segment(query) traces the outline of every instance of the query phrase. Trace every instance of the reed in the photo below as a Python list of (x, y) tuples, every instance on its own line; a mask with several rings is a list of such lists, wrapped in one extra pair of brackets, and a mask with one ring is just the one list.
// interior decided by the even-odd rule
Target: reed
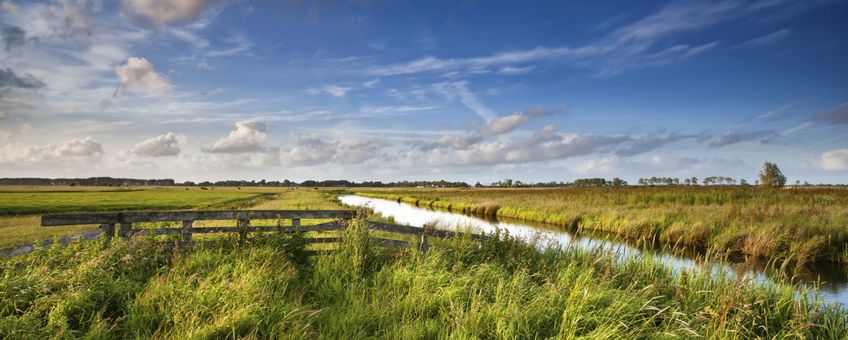
[(848, 242), (848, 188), (769, 189), (753, 187), (628, 187), (622, 188), (508, 189), (438, 189), (422, 188), (386, 189), (358, 189), (357, 193), (365, 196), (403, 201), (438, 202), (434, 207), (451, 206), (453, 211), (488, 214), (495, 210), (495, 216), (557, 225), (574, 230), (598, 230), (629, 238), (655, 240), (659, 242), (728, 254), (737, 254), (760, 259), (793, 259), (800, 262), (847, 262), (846, 249)]
[(142, 238), (129, 242), (115, 239), (109, 247), (97, 242), (79, 243), (60, 249), (43, 250), (2, 263), (0, 279), (0, 336), (7, 338), (343, 338), (570, 338), (699, 337), (722, 338), (842, 338), (848, 330), (848, 311), (822, 304), (814, 291), (795, 292), (791, 287), (778, 285), (762, 286), (726, 277), (695, 273), (676, 275), (647, 257), (623, 260), (603, 252), (589, 252), (572, 249), (540, 251), (532, 245), (501, 235), (478, 242), (463, 239), (435, 241), (429, 251), (387, 252), (369, 245), (365, 228), (357, 225), (345, 232), (346, 240), (335, 253), (298, 261), (295, 239), (279, 236), (257, 239), (244, 246), (229, 241), (185, 251), (168, 251), (153, 240)]

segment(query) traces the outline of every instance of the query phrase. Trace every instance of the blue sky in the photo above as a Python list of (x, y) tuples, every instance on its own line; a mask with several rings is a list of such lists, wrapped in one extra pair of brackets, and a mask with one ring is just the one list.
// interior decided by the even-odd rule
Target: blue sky
[(551, 2), (526, 3), (508, 2), (299, 1), (267, 2), (186, 0), (46, 1), (2, 0), (0, 19), (0, 176), (110, 176), (199, 180), (236, 179), (335, 179), (368, 180), (443, 179), (488, 182), (506, 178), (528, 181), (565, 181), (586, 177), (621, 177), (634, 182), (640, 177), (728, 176), (753, 181), (764, 161), (775, 161), (792, 181), (847, 183), (848, 175), (848, 1), (761, 1)]

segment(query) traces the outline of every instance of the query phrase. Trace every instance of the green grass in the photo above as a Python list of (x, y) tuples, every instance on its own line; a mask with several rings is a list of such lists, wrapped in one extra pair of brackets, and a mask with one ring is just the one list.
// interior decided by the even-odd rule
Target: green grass
[(90, 190), (64, 191), (6, 191), (0, 192), (0, 215), (16, 215), (84, 211), (144, 210), (162, 210), (185, 209), (208, 206), (215, 206), (256, 197), (260, 193), (225, 190), (206, 190), (175, 188), (173, 189), (145, 189), (96, 191)]
[[(543, 251), (515, 239), (491, 238), (479, 243), (466, 240), (432, 240), (429, 252), (391, 251), (369, 245), (368, 235), (386, 237), (391, 234), (365, 231), (358, 222), (344, 233), (345, 240), (334, 254), (306, 258), (298, 235), (257, 237), (240, 246), (233, 237), (221, 238), (214, 244), (181, 251), (163, 248), (156, 238), (113, 239), (109, 246), (101, 241), (79, 242), (0, 261), (0, 337), (20, 339), (65, 338), (410, 338), (695, 338), (844, 338), (848, 328), (848, 311), (825, 305), (810, 291), (796, 292), (790, 285), (763, 285), (697, 273), (677, 275), (646, 257), (621, 261), (609, 254), (572, 249)], [(340, 209), (334, 191), (280, 190), (273, 199), (256, 202), (252, 209)]]
[(409, 251), (389, 253), (369, 245), (362, 227), (349, 228), (339, 252), (304, 260), (294, 239), (283, 237), (257, 239), (241, 247), (230, 241), (189, 251), (164, 251), (152, 239), (116, 240), (108, 247), (98, 242), (79, 243), (8, 260), (0, 268), (0, 337), (21, 339), (64, 338), (399, 338), (577, 338), (700, 337), (723, 338), (843, 338), (848, 330), (848, 312), (821, 305), (812, 297), (796, 298), (793, 289), (783, 286), (760, 287), (728, 279), (695, 274), (676, 276), (645, 258), (619, 263), (607, 254), (574, 250), (542, 252), (520, 241), (491, 239), (480, 243), (464, 240), (435, 242), (428, 253)]
[(579, 230), (597, 230), (644, 242), (681, 246), (725, 255), (744, 255), (753, 258), (782, 261), (787, 259), (799, 263), (826, 262), (848, 262), (848, 188), (789, 189), (777, 190), (752, 187), (691, 187), (645, 188), (630, 188), (505, 189), (361, 189), (357, 193), (367, 196), (400, 201), (423, 206), (469, 213), (476, 212), (508, 218), (546, 223)]
[(197, 188), (147, 188), (121, 189), (82, 187), (2, 187), (0, 193), (0, 248), (18, 245), (24, 243), (75, 233), (96, 228), (97, 226), (40, 227), (40, 213), (94, 211), (155, 210), (196, 209), (237, 209), (257, 205), (277, 198), (281, 189), (251, 188), (240, 190), (228, 188), (220, 188), (213, 190), (201, 190)]

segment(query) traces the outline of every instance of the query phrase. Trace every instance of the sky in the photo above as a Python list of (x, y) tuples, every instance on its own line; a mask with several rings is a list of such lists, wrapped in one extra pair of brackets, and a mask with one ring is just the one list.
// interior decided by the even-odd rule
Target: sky
[(639, 177), (691, 177), (722, 176), (753, 181), (765, 161), (776, 162), (790, 181), (848, 184), (848, 1), (827, 0), (691, 1), (378, 1), (74, 0), (42, 1), (0, 0), (0, 177), (82, 177), (101, 176), (187, 180), (277, 180), (336, 179), (384, 181), (440, 179), (487, 183), (508, 178), (529, 182), (567, 181), (590, 177), (620, 177), (635, 183)]

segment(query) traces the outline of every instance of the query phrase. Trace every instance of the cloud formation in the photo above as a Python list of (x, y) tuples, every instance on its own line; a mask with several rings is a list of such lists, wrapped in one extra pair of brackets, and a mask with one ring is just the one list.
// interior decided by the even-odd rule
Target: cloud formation
[(0, 164), (12, 164), (16, 166), (24, 166), (30, 164), (46, 162), (57, 162), (63, 159), (78, 159), (102, 156), (104, 152), (101, 143), (89, 137), (75, 138), (69, 141), (58, 144), (50, 144), (39, 146), (24, 145), (19, 143), (7, 145), (1, 148), (0, 157)]
[(156, 25), (165, 25), (170, 23), (194, 18), (207, 7), (207, 0), (125, 0), (124, 5), (126, 9), (145, 18)]
[(761, 143), (764, 143), (778, 136), (778, 135), (775, 131), (767, 130), (761, 131), (739, 132), (728, 132), (713, 139), (709, 144), (712, 147), (716, 148), (753, 140), (760, 140)]
[(179, 143), (185, 140), (185, 136), (180, 134), (175, 134), (170, 132), (163, 135), (153, 137), (136, 144), (132, 151), (135, 154), (141, 156), (153, 157), (172, 156), (178, 155), (181, 151), (179, 147)]
[(669, 144), (685, 139), (699, 137), (696, 135), (690, 135), (674, 133), (666, 135), (649, 135), (637, 138), (633, 138), (630, 142), (626, 143), (616, 151), (616, 155), (621, 156), (633, 156), (651, 151)]
[(231, 153), (229, 154), (241, 153), (258, 152), (267, 151), (268, 149), (265, 145), (267, 139), (266, 128), (264, 123), (253, 121), (241, 121), (236, 123), (236, 129), (230, 132), (228, 136), (217, 141), (210, 148), (202, 148), (202, 152), (213, 153)]
[(138, 57), (130, 57), (126, 64), (116, 67), (115, 71), (119, 78), (121, 88), (136, 89), (143, 91), (150, 95), (162, 95), (168, 92), (171, 87), (171, 85), (164, 77), (157, 73), (153, 65), (147, 59)]
[(835, 150), (830, 150), (823, 153), (818, 157), (818, 165), (821, 169), (829, 171), (844, 171), (848, 170), (848, 149), (833, 149)]
[(533, 118), (546, 116), (561, 112), (565, 109), (565, 107), (561, 107), (553, 109), (548, 109), (544, 107), (539, 106), (513, 113), (506, 116), (495, 118), (484, 127), (481, 132), (485, 135), (498, 135), (510, 132), (516, 128), (526, 123)]
[(28, 73), (21, 76), (17, 75), (13, 70), (9, 68), (0, 69), (0, 88), (16, 88), (35, 89), (44, 87), (47, 85), (42, 81)]

